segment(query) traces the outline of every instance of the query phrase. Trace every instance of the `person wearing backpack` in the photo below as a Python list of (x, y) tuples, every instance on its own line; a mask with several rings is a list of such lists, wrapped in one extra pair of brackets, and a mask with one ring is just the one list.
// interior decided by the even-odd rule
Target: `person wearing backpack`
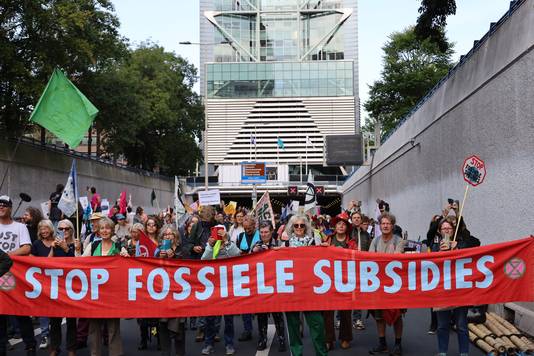
[[(120, 332), (120, 318), (96, 318), (89, 321), (89, 344), (91, 351), (91, 355), (98, 356), (102, 355), (102, 326), (107, 324), (109, 345), (109, 356), (119, 356), (123, 355), (123, 350)], [(115, 225), (111, 219), (107, 217), (103, 217), (98, 221), (99, 229), (99, 237), (102, 239), (93, 241), (88, 248), (86, 248), (83, 254), (84, 257), (96, 256), (100, 257), (120, 255), (125, 257), (129, 256), (127, 250), (118, 243), (112, 241), (113, 234), (115, 230)]]
[[(407, 310), (391, 309), (387, 310), (375, 310), (369, 311), (376, 321), (379, 340), (379, 344), (368, 352), (373, 355), (378, 354), (389, 353), (385, 336), (386, 328), (386, 324), (393, 325), (395, 333), (395, 345), (390, 355), (397, 356), (402, 356), (402, 350), (401, 341), (403, 330), (403, 325), (402, 316)], [(396, 221), (395, 216), (385, 211), (379, 216), (378, 221), (380, 226), (381, 234), (372, 240), (369, 251), (375, 253), (404, 253), (404, 250), (406, 242), (400, 236), (394, 235), (393, 231)]]
[[(261, 241), (260, 237), (259, 230), (256, 230), (256, 224), (255, 220), (252, 216), (248, 215), (242, 219), (243, 231), (237, 235), (236, 244), (240, 250), (242, 255), (245, 254), (249, 254), (257, 243)], [(239, 336), (238, 341), (242, 342), (252, 340), (253, 325), (252, 322), (252, 314), (242, 314), (242, 318), (244, 327), (243, 333)]]

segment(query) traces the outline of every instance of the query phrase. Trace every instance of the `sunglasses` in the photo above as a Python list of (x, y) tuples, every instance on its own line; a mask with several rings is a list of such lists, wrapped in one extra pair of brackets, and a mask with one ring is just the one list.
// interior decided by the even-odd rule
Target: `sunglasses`
[(149, 223), (151, 224), (147, 224), (147, 227), (155, 227), (156, 225), (157, 224)]
[(296, 228), (305, 228), (306, 225), (304, 224), (294, 224), (293, 227)]
[(8, 204), (4, 203), (0, 203), (0, 208), (7, 208), (12, 207)]
[(60, 231), (64, 231), (69, 230), (71, 229), (68, 227), (58, 227), (59, 232)]

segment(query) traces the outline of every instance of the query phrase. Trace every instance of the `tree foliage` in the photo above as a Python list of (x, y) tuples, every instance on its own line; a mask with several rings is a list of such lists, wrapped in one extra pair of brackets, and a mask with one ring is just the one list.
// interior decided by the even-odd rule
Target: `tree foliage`
[(126, 42), (118, 33), (119, 22), (109, 0), (0, 0), (0, 130), (14, 136), (18, 136), (28, 129), (30, 125), (28, 118), (52, 72), (56, 67), (63, 68), (76, 82), (82, 82), (87, 73), (100, 69), (125, 55), (127, 48)]
[(96, 106), (100, 111), (95, 122), (104, 150), (103, 154), (113, 158), (125, 157), (129, 165), (151, 170), (155, 169), (168, 174), (184, 174), (194, 167), (196, 160), (200, 158), (200, 151), (196, 142), (203, 127), (203, 109), (198, 96), (192, 89), (196, 76), (196, 69), (185, 60), (150, 43), (142, 45), (137, 49), (130, 49), (126, 38), (119, 36), (119, 23), (110, 0), (0, 0), (0, 133), (15, 137), (31, 131), (33, 127), (28, 119), (54, 68), (61, 68), (75, 84)]
[(132, 52), (128, 59), (92, 76), (86, 87), (82, 89), (97, 107), (101, 110), (96, 122), (104, 132), (103, 143), (106, 152), (115, 157), (123, 155), (131, 166), (151, 170), (158, 168), (163, 173), (181, 175), (194, 168), (196, 161), (202, 158), (196, 141), (204, 127), (202, 107), (199, 96), (192, 90), (196, 79), (196, 69), (184, 59), (172, 53), (165, 52), (163, 48), (148, 42)]
[(449, 48), (449, 44), (444, 34), (444, 29), (446, 25), (447, 16), (456, 14), (456, 4), (455, 0), (421, 0), (421, 5), (418, 10), (420, 14), (415, 27), (415, 33), (420, 40), (429, 39), (433, 42), (436, 43), (442, 52), (446, 52)]
[(364, 106), (372, 119), (366, 123), (366, 131), (374, 131), (374, 123), (378, 121), (382, 125), (383, 134), (391, 131), (397, 124), (401, 118), (407, 114), (410, 110), (448, 71), (452, 67), (451, 58), (453, 45), (448, 43), (446, 51), (441, 51), (438, 45), (430, 39), (420, 40), (416, 35), (412, 26), (402, 32), (397, 32), (390, 35), (389, 40), (384, 46), (383, 69), (381, 73), (381, 78), (370, 87), (369, 99), (365, 102)]

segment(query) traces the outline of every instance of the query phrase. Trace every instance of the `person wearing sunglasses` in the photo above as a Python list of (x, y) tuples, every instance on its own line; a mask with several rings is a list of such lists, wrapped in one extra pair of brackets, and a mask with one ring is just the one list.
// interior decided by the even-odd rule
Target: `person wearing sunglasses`
[[(75, 237), (75, 230), (71, 221), (65, 219), (60, 221), (57, 228), (58, 232), (53, 244), (53, 257), (74, 257), (75, 253), (75, 240), (79, 248), (81, 243)], [(49, 333), (50, 339), (50, 343), (49, 347), (50, 351), (50, 355), (54, 356), (59, 354), (62, 341), (62, 329), (61, 324), (63, 318), (50, 318), (50, 329)], [(76, 335), (77, 327), (76, 318), (66, 318), (66, 347), (69, 356), (75, 355), (76, 349)]]
[[(288, 237), (287, 241), (283, 241), (283, 246), (290, 248), (308, 246), (320, 246), (321, 242), (319, 237), (315, 237), (310, 223), (307, 217), (300, 215), (294, 215), (289, 221), (286, 227), (286, 232)], [(325, 334), (325, 326), (323, 316), (320, 311), (303, 311), (304, 316), (308, 325), (316, 356), (325, 356), (328, 352), (326, 347)], [(300, 332), (301, 322), (300, 312), (285, 312), (286, 316), (291, 354), (294, 356), (303, 356), (303, 345)]]

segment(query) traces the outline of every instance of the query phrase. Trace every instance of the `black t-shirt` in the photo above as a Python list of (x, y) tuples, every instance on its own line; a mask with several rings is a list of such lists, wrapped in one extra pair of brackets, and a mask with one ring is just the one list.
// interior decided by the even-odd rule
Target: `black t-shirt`
[[(45, 245), (42, 240), (37, 240), (33, 242), (31, 249), (31, 255), (41, 257), (48, 257), (50, 252), (50, 248)], [(74, 244), (68, 245), (69, 249), (67, 253), (61, 248), (54, 248), (53, 257), (74, 257)]]
[(58, 204), (61, 198), (62, 193), (55, 192), (50, 195), (51, 206), (49, 219), (53, 221), (57, 221), (61, 220), (62, 211), (58, 208)]

